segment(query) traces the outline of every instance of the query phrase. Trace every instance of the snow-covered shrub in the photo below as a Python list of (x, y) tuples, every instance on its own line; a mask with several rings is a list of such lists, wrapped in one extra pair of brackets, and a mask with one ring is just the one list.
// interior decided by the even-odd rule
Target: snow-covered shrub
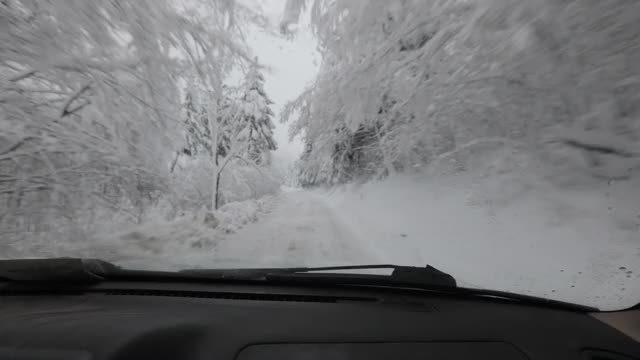
[(276, 193), (279, 189), (282, 180), (269, 166), (248, 165), (242, 162), (236, 161), (229, 164), (229, 168), (223, 175), (221, 181), (221, 185), (223, 200), (222, 204), (238, 201), (260, 198), (264, 196)]
[(253, 199), (229, 203), (221, 207), (219, 212), (220, 222), (218, 230), (225, 233), (234, 233), (247, 224), (258, 220), (258, 218), (266, 209), (267, 204), (273, 202), (273, 197), (269, 196), (258, 199)]
[(210, 207), (213, 189), (211, 175), (212, 171), (211, 166), (211, 159), (206, 156), (191, 157), (185, 156), (180, 157), (173, 173), (172, 172), (171, 180), (176, 191), (175, 195), (178, 209), (193, 211), (195, 209)]

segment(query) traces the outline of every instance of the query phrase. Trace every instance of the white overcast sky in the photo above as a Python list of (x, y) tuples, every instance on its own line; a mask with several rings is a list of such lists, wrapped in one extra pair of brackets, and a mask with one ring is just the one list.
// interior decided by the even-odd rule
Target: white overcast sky
[[(249, 31), (247, 35), (247, 41), (260, 62), (272, 70), (265, 72), (265, 90), (274, 102), (272, 109), (276, 115), (274, 122), (276, 126), (275, 133), (278, 149), (274, 155), (274, 162), (278, 162), (280, 166), (285, 166), (298, 158), (302, 150), (302, 144), (299, 139), (289, 142), (288, 133), (288, 124), (281, 124), (279, 120), (280, 111), (287, 102), (296, 98), (316, 76), (320, 62), (320, 56), (316, 50), (316, 42), (308, 27), (302, 26), (293, 39), (289, 39), (257, 30)], [(286, 0), (258, 0), (261, 4), (265, 14), (275, 27), (279, 23)]]

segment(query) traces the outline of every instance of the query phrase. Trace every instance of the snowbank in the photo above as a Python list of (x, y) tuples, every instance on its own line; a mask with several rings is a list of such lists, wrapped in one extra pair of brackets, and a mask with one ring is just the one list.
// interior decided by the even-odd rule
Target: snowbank
[(121, 266), (138, 269), (176, 270), (190, 267), (216, 267), (214, 256), (219, 242), (249, 223), (256, 221), (264, 213), (269, 211), (273, 196), (226, 204), (217, 212), (217, 226), (213, 228), (205, 223), (205, 212), (185, 213), (172, 220), (167, 220), (160, 215), (140, 225), (103, 227), (98, 231), (76, 241), (60, 238), (55, 241), (29, 241), (27, 246), (23, 244), (9, 248), (3, 248), (3, 255), (8, 258), (35, 257), (79, 257), (98, 258), (116, 263)]
[(98, 257), (115, 262), (122, 266), (139, 269), (155, 269), (170, 270), (199, 267), (217, 268), (214, 258), (219, 243), (229, 235), (239, 230), (247, 224), (254, 222), (264, 213), (268, 211), (270, 204), (273, 200), (273, 196), (267, 196), (259, 199), (252, 199), (239, 202), (229, 203), (220, 208), (216, 215), (217, 226), (212, 228), (206, 224), (204, 212), (186, 215), (172, 221), (164, 222), (151, 222), (135, 228), (97, 239), (95, 244), (91, 244), (88, 250), (93, 254), (106, 244), (109, 249), (119, 249), (116, 253), (111, 254), (107, 253)]
[(225, 204), (219, 211), (220, 223), (216, 230), (226, 233), (235, 233), (248, 223), (257, 221), (259, 216), (268, 210), (275, 196), (271, 195), (255, 200), (249, 200)]
[(429, 177), (425, 175), (397, 176), (380, 182), (345, 186), (329, 193), (329, 204), (389, 263), (422, 265), (427, 263), (453, 274), (464, 284), (530, 294), (606, 308), (632, 307), (640, 296), (640, 217), (640, 203), (628, 200), (629, 194), (635, 194), (638, 184), (627, 182), (610, 182), (598, 188), (561, 188), (537, 179), (520, 177), (512, 172), (488, 177), (472, 177), (467, 173), (445, 177)]

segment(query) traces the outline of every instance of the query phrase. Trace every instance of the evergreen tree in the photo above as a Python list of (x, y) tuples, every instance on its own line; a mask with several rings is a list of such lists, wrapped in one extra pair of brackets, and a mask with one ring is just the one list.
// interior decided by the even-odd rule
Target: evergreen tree
[(211, 153), (211, 138), (210, 131), (207, 125), (206, 109), (194, 101), (194, 97), (191, 92), (187, 92), (184, 105), (185, 117), (184, 121), (186, 129), (186, 143), (182, 153), (191, 156), (196, 156), (202, 153)]
[[(211, 149), (211, 133), (207, 123), (207, 109), (197, 98), (191, 91), (187, 91), (183, 105), (185, 130), (185, 146), (182, 152), (189, 156), (195, 156), (207, 154), (209, 156), (213, 156)], [(231, 92), (234, 91), (226, 86), (222, 86), (222, 98), (218, 102), (217, 124), (218, 126), (218, 149), (216, 155), (218, 157), (225, 157), (230, 147), (231, 138), (238, 132), (241, 124), (237, 124), (237, 104), (232, 98)]]
[(267, 162), (269, 152), (278, 149), (273, 136), (274, 125), (272, 119), (274, 115), (269, 106), (273, 103), (269, 98), (264, 89), (264, 78), (256, 64), (251, 66), (244, 82), (242, 96), (239, 101), (239, 113), (241, 121), (245, 122), (247, 133), (247, 139), (246, 158), (256, 163), (263, 163)]

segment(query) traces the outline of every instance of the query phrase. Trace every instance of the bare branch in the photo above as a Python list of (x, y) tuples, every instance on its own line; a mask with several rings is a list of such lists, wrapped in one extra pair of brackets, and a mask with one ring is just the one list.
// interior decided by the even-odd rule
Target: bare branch
[(79, 89), (73, 94), (69, 97), (63, 106), (60, 116), (60, 118), (62, 118), (68, 115), (69, 115), (87, 105), (86, 103), (80, 107), (76, 107), (73, 111), (70, 111), (69, 108), (73, 102), (77, 99), (86, 91), (91, 87), (91, 83), (87, 83)]
[(5, 149), (0, 150), (0, 155), (4, 155), (16, 150), (23, 145), (28, 141), (33, 139), (35, 138), (30, 136), (22, 139), (12, 145), (11, 145)]
[(27, 70), (9, 79), (10, 82), (17, 82), (21, 80), (25, 79), (35, 74), (37, 72), (34, 70)]

